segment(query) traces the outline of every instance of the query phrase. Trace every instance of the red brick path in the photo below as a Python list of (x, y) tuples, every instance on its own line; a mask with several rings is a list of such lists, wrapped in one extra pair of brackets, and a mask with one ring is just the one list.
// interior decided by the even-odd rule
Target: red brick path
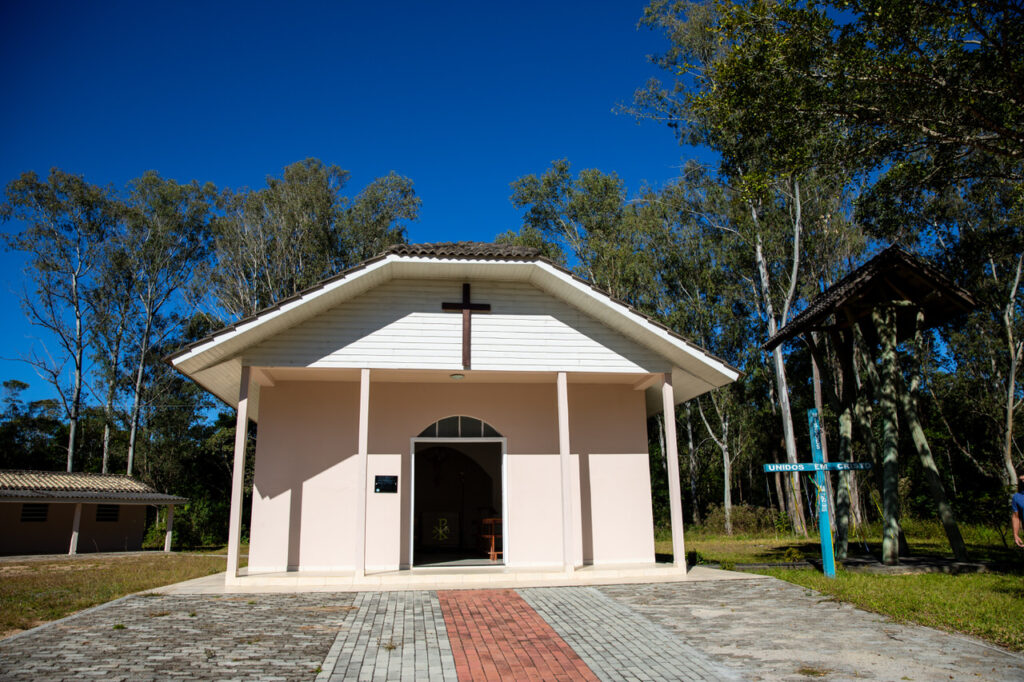
[(526, 602), (512, 590), (473, 590), (469, 591), (438, 591), (438, 595), (456, 665), (459, 682), (487, 680), (594, 680), (598, 679), (582, 660)]

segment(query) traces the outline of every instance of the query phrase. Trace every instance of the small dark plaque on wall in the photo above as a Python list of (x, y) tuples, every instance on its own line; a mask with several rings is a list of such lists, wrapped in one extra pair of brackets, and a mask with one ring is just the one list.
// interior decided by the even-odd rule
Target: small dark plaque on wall
[(398, 485), (398, 475), (376, 475), (375, 480), (374, 493), (397, 493)]

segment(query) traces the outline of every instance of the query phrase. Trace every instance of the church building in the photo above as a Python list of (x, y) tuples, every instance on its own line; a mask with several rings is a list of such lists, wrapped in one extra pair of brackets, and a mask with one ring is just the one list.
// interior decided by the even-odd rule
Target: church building
[[(374, 576), (415, 573), (416, 569), (546, 571), (568, 576), (589, 568), (655, 565), (650, 475), (668, 476), (676, 566), (685, 572), (674, 406), (738, 378), (738, 370), (525, 247), (472, 243), (399, 246), (193, 344), (168, 358), (173, 366), (238, 411), (227, 582), (236, 585), (272, 576), (327, 576), (356, 585), (374, 584)], [(238, 571), (248, 421), (257, 424), (248, 567)], [(667, 466), (649, 466), (647, 421), (655, 414), (665, 413)]]

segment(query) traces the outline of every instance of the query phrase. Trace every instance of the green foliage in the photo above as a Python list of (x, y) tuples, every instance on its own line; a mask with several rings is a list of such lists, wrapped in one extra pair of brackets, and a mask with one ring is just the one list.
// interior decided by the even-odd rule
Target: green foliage
[(394, 173), (373, 181), (351, 200), (341, 193), (351, 174), (337, 166), (327, 165), (316, 159), (307, 159), (285, 167), (282, 178), (268, 177), (265, 189), (224, 194), (222, 201), (226, 215), (214, 222), (215, 257), (206, 269), (217, 305), (229, 316), (240, 317), (249, 315), (307, 288), (319, 281), (380, 253), (389, 245), (405, 241), (405, 222), (417, 219), (420, 203), (409, 180)]
[[(753, 535), (775, 533), (780, 525), (788, 525), (788, 520), (780, 520), (780, 514), (774, 509), (743, 504), (732, 506), (731, 520), (733, 532), (740, 535)], [(706, 513), (702, 527), (703, 531), (712, 533), (725, 534), (724, 509), (720, 506), (713, 506)]]

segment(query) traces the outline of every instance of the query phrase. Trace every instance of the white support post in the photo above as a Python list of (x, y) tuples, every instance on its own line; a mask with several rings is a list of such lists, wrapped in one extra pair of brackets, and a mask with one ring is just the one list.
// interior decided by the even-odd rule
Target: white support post
[(168, 505), (166, 515), (166, 527), (164, 548), (164, 552), (171, 552), (172, 542), (174, 505)]
[(559, 444), (559, 452), (561, 476), (561, 497), (563, 552), (563, 568), (568, 573), (573, 573), (575, 566), (574, 547), (571, 487), (571, 468), (568, 407), (567, 388), (567, 376), (565, 372), (559, 372), (557, 376), (557, 401)]
[(359, 414), (358, 431), (358, 477), (357, 486), (355, 524), (356, 537), (355, 578), (362, 578), (365, 574), (366, 514), (368, 455), (368, 441), (370, 370), (364, 367), (360, 374)]
[(250, 366), (243, 366), (241, 372), (237, 416), (229, 526), (228, 555), (226, 577), (229, 582), (238, 576), (240, 549), (243, 494), (248, 424), (248, 408), (250, 373)]
[(683, 520), (679, 471), (675, 408), (671, 373), (665, 373), (662, 385), (663, 417), (665, 435), (666, 459), (670, 506), (670, 517), (674, 564), (685, 572), (686, 566)]
[(81, 503), (76, 503), (73, 519), (72, 535), (71, 536), (68, 555), (73, 555), (77, 554), (77, 549), (79, 537), (80, 521), (81, 517), (82, 505)]

